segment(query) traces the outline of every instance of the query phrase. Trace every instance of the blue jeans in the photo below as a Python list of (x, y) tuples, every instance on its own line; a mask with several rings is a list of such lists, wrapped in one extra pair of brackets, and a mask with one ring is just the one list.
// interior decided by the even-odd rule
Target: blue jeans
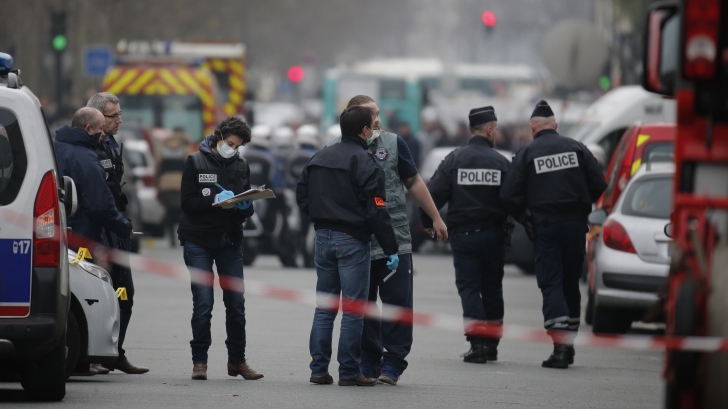
[[(184, 242), (184, 259), (187, 266), (211, 272), (213, 262), (217, 265), (217, 275), (221, 275), (243, 279), (243, 261), (241, 245), (233, 246), (223, 236), (224, 244), (216, 249), (204, 248), (188, 241)], [(190, 342), (193, 363), (207, 363), (209, 346), (211, 345), (211, 322), (214, 299), (213, 287), (192, 283), (191, 288), (193, 299), (193, 312), (191, 322), (193, 338)], [(246, 335), (245, 330), (246, 321), (245, 316), (244, 295), (233, 291), (223, 290), (223, 300), (226, 310), (226, 326), (227, 338), (225, 342), (228, 350), (228, 361), (235, 365), (245, 362)]]
[[(326, 293), (351, 299), (366, 300), (369, 286), (370, 252), (369, 243), (365, 243), (344, 233), (322, 229), (316, 231), (315, 246), (315, 262), (317, 273), (317, 292)], [(343, 313), (338, 349), (339, 379), (348, 379), (357, 377), (360, 373), (361, 340), (364, 317)], [(316, 307), (310, 338), (309, 348), (312, 359), (310, 366), (313, 376), (323, 376), (327, 374), (332, 352), (332, 335), (335, 319), (338, 312)]]
[[(502, 282), (504, 275), (504, 233), (501, 226), (492, 226), (476, 231), (461, 233), (454, 233), (451, 237), (451, 245), (455, 270), (456, 284), (461, 300), (464, 318), (501, 323), (504, 316), (504, 303), (502, 289)], [(466, 339), (472, 343), (484, 343), (490, 346), (496, 346), (500, 343), (498, 338), (486, 338), (466, 333)]]

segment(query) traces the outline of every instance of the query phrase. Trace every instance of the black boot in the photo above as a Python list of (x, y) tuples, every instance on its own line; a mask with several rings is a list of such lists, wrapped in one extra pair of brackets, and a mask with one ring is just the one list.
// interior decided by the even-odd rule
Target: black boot
[(571, 365), (574, 363), (575, 351), (574, 347), (572, 346), (568, 346), (568, 350), (569, 354), (568, 359), (568, 364)]
[(490, 344), (486, 343), (486, 357), (487, 361), (497, 361), (498, 357), (498, 349), (497, 351), (498, 344)]
[(551, 368), (555, 368), (564, 369), (568, 368), (569, 360), (573, 358), (569, 350), (570, 347), (566, 345), (560, 345), (556, 344), (554, 348), (553, 352), (548, 359), (542, 362), (542, 367)]
[(468, 352), (463, 355), (463, 361), (471, 363), (487, 363), (486, 352), (486, 348), (484, 344), (471, 343), (471, 348)]

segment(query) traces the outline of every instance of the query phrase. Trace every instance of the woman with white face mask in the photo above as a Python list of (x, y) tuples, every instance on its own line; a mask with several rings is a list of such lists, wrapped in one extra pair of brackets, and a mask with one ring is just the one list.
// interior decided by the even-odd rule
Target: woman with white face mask
[[(250, 141), (251, 134), (249, 126), (237, 117), (229, 117), (218, 126), (213, 135), (207, 136), (200, 145), (200, 150), (188, 156), (183, 173), (181, 187), (182, 216), (178, 230), (178, 236), (184, 248), (184, 259), (187, 266), (212, 273), (212, 265), (215, 264), (218, 275), (243, 280), (242, 227), (245, 220), (253, 215), (254, 209), (251, 201), (239, 202), (229, 210), (212, 205), (250, 189), (250, 171), (247, 161), (237, 154), (238, 148)], [(227, 368), (229, 376), (241, 375), (248, 380), (260, 379), (264, 376), (248, 367), (245, 355), (246, 344), (244, 294), (223, 288), (223, 299), (226, 310), (226, 319), (228, 359)], [(206, 380), (208, 352), (211, 341), (210, 327), (213, 302), (213, 287), (192, 282), (191, 288), (193, 297), (193, 311), (191, 323), (193, 336), (191, 343), (193, 368), (192, 379)]]

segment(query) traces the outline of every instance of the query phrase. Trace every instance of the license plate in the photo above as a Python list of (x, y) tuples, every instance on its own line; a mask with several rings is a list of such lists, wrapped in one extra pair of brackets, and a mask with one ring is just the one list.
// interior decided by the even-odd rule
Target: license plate
[(19, 318), (28, 317), (30, 310), (32, 271), (32, 257), (31, 240), (17, 239), (0, 239), (0, 285), (0, 318)]

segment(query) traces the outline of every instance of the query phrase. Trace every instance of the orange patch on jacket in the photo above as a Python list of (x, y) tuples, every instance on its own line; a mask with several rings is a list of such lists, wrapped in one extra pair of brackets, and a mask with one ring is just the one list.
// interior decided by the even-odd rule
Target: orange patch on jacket
[(379, 207), (383, 207), (385, 206), (385, 202), (383, 198), (379, 197), (374, 197), (375, 205)]

